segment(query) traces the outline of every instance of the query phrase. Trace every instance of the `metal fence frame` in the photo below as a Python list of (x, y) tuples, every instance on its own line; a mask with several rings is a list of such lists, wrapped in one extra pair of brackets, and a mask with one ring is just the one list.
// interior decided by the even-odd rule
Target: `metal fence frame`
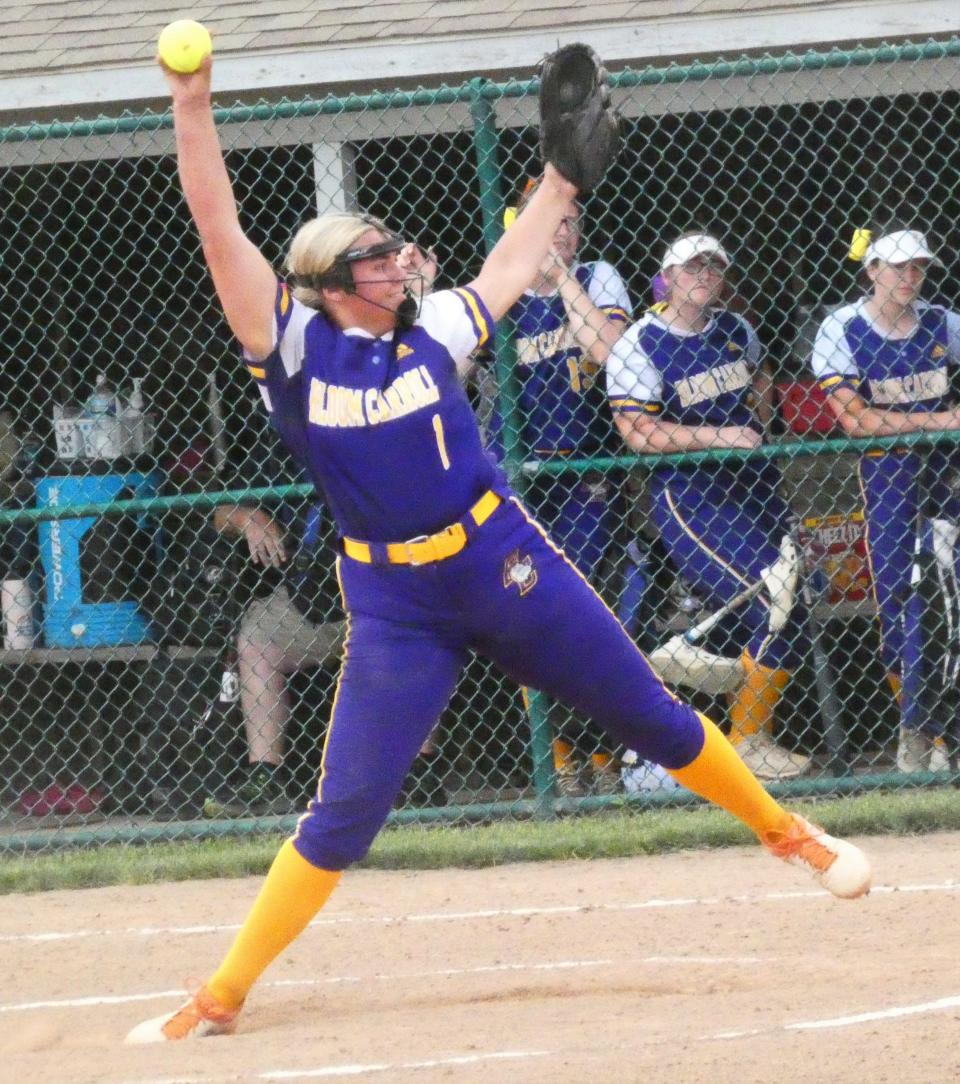
[[(535, 80), (498, 84), (476, 78), (458, 87), (240, 106), (216, 110), (217, 124), (269, 123), (279, 119), (309, 119), (380, 110), (457, 106), (466, 110), (470, 119), (484, 246), (488, 252), (499, 238), (506, 195), (498, 160), (500, 140), (497, 104), (509, 98), (523, 99), (531, 110), (537, 87)], [(520, 443), (513, 347), (508, 329), (501, 325), (496, 345), (496, 369), (505, 420), (506, 465), (513, 482), (521, 489), (537, 475), (646, 468), (667, 463), (720, 462), (748, 457), (785, 460), (887, 446), (957, 444), (952, 433), (921, 434), (866, 440), (832, 439), (772, 444), (752, 453), (719, 450), (669, 456), (627, 456), (547, 462), (524, 462)], [(614, 92), (734, 79), (749, 87), (751, 81), (786, 74), (858, 69), (877, 64), (912, 64), (960, 59), (960, 37), (948, 41), (792, 54), (620, 72), (610, 76)], [(626, 798), (620, 796), (564, 800), (556, 798), (549, 752), (549, 729), (543, 697), (534, 695), (528, 713), (534, 798), (528, 799), (394, 812), (393, 823), (469, 821), (506, 815), (544, 817), (575, 809), (587, 811), (625, 804), (645, 806), (683, 805), (698, 801), (693, 796), (675, 793)], [(15, 832), (0, 836), (0, 852), (31, 851), (64, 844), (78, 846), (214, 837), (293, 827), (294, 817), (270, 820), (243, 820), (94, 827), (58, 832)], [(225, 490), (156, 498), (44, 508), (0, 509), (0, 524), (25, 523), (34, 525), (51, 519), (155, 513), (172, 509), (211, 508), (219, 503), (307, 495), (309, 485)], [(126, 140), (129, 154), (137, 154), (138, 134), (172, 130), (170, 114), (143, 114), (68, 123), (34, 124), (0, 129), (0, 153), (9, 159), (18, 144), (102, 139), (113, 145)], [(944, 781), (942, 775), (918, 774), (907, 777), (895, 772), (857, 776), (812, 778), (771, 784), (773, 794), (791, 796), (852, 793), (888, 786), (921, 786)]]

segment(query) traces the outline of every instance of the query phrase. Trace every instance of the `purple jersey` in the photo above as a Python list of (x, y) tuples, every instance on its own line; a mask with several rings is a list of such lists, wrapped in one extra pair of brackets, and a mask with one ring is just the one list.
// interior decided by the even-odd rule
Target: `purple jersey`
[(752, 380), (760, 360), (760, 347), (754, 331), (744, 318), (726, 310), (715, 310), (703, 332), (681, 332), (666, 325), (658, 314), (648, 312), (625, 333), (608, 360), (608, 393), (613, 411), (626, 413), (645, 411), (683, 425), (758, 426), (752, 407)]
[(432, 533), (459, 519), (487, 489), (506, 493), (506, 484), (483, 449), (475, 417), (457, 374), (456, 363), (490, 338), (494, 323), (480, 297), (470, 288), (442, 291), (427, 297), (414, 327), (377, 338), (358, 328), (341, 330), (322, 313), (301, 304), (280, 283), (275, 308), (276, 349), (264, 362), (247, 361), (284, 444), (321, 490), (342, 534), (373, 542), (399, 541)]
[[(866, 402), (881, 409), (915, 413), (946, 410), (955, 403), (949, 368), (960, 362), (960, 315), (922, 301), (915, 302), (916, 326), (908, 336), (896, 338), (885, 335), (874, 326), (862, 299), (838, 309), (823, 320), (816, 338), (810, 365), (822, 388), (829, 394), (843, 387), (854, 389)], [(914, 679), (905, 663), (910, 645), (906, 638), (904, 616), (909, 596), (918, 524), (924, 515), (956, 520), (959, 512), (951, 481), (957, 462), (957, 453), (951, 448), (912, 449), (892, 448), (865, 451), (859, 467), (867, 525), (867, 545), (874, 592), (881, 624), (881, 652), (886, 669), (910, 683)], [(905, 712), (912, 699), (905, 699)]]
[[(717, 309), (702, 332), (681, 332), (665, 324), (660, 316), (649, 311), (622, 336), (607, 361), (607, 389), (612, 411), (626, 415), (644, 412), (685, 426), (742, 426), (762, 429), (753, 408), (753, 379), (761, 360), (761, 347), (752, 326), (741, 316), (727, 310)], [(656, 467), (652, 473), (657, 484), (682, 484), (726, 491), (735, 484), (753, 486), (759, 474), (769, 475), (769, 484), (774, 484), (774, 473), (769, 466), (745, 463), (737, 467), (709, 464), (681, 467), (670, 466)]]
[(950, 388), (948, 365), (960, 363), (960, 316), (941, 307), (918, 301), (915, 306), (917, 325), (910, 335), (896, 339), (878, 331), (865, 310), (865, 300), (839, 308), (824, 320), (816, 337), (811, 364), (823, 390), (830, 392), (842, 386), (853, 388), (868, 402), (881, 408), (903, 411), (940, 411), (948, 408), (954, 401)]
[[(524, 446), (536, 455), (546, 457), (557, 454), (595, 455), (611, 449), (613, 431), (605, 410), (600, 365), (585, 357), (570, 332), (565, 305), (558, 292), (543, 295), (527, 290), (507, 314), (515, 330), (520, 413)], [(630, 303), (626, 287), (615, 269), (603, 260), (595, 263), (574, 265), (574, 275), (592, 302), (612, 319), (626, 324)], [(502, 456), (501, 419), (496, 412), (491, 427), (490, 445), (495, 454)]]

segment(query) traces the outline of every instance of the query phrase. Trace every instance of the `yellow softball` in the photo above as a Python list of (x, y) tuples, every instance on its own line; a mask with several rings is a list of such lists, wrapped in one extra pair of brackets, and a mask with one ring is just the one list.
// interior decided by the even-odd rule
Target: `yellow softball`
[(200, 23), (189, 19), (183, 19), (169, 23), (158, 36), (158, 53), (163, 62), (174, 71), (185, 74), (195, 72), (212, 52), (212, 41), (209, 31)]

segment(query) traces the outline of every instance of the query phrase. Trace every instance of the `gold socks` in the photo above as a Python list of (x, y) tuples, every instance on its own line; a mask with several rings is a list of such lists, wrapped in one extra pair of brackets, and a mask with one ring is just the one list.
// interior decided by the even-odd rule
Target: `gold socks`
[(552, 749), (554, 769), (558, 775), (569, 774), (576, 770), (573, 745), (562, 738), (553, 738)]
[(704, 746), (696, 758), (684, 768), (670, 771), (671, 775), (683, 786), (726, 810), (745, 823), (762, 839), (772, 831), (786, 831), (792, 822), (791, 815), (770, 796), (740, 758), (731, 744), (708, 718), (698, 713), (704, 729)]
[(259, 894), (225, 958), (206, 986), (221, 1005), (232, 1011), (241, 1006), (249, 990), (265, 969), (306, 927), (326, 902), (341, 877), (341, 872), (318, 869), (305, 860), (288, 840), (283, 845), (273, 863)]
[(742, 656), (747, 678), (736, 693), (729, 712), (731, 723), (730, 742), (736, 746), (745, 738), (763, 731), (769, 734), (772, 730), (775, 709), (790, 678), (789, 671), (771, 669), (756, 662), (745, 652)]

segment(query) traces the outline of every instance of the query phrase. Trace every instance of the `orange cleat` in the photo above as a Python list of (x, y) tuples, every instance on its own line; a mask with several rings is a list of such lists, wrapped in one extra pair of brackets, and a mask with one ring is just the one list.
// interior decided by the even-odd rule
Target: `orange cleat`
[(229, 1034), (235, 1030), (240, 1010), (228, 1010), (218, 1002), (205, 986), (201, 986), (182, 1007), (174, 1012), (151, 1019), (138, 1025), (129, 1032), (125, 1040), (125, 1044), (145, 1044)]
[(807, 869), (821, 885), (837, 897), (851, 899), (857, 898), (869, 892), (872, 878), (871, 864), (865, 854), (854, 845), (830, 835), (798, 814), (792, 814), (792, 824), (786, 832), (773, 831), (766, 834), (762, 842), (773, 855), (791, 864)]

